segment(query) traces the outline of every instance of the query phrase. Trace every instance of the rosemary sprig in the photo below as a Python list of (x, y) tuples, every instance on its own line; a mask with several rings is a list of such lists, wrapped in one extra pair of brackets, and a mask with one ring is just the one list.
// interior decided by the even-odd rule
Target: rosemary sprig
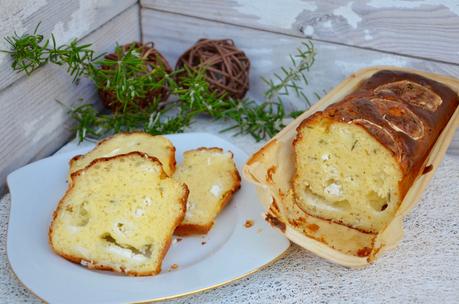
[[(114, 92), (121, 106), (119, 111), (108, 113), (99, 112), (92, 104), (84, 104), (74, 108), (69, 108), (69, 114), (77, 123), (75, 129), (81, 142), (88, 137), (99, 138), (108, 134), (139, 129), (152, 134), (163, 134), (183, 132), (198, 115), (207, 115), (217, 120), (225, 120), (231, 122), (231, 126), (221, 131), (232, 131), (236, 134), (250, 134), (258, 141), (274, 135), (284, 127), (283, 121), (286, 116), (282, 98), (292, 91), (310, 107), (309, 98), (301, 91), (309, 83), (305, 75), (314, 62), (315, 52), (312, 42), (304, 43), (294, 56), (290, 56), (292, 67), (281, 68), (281, 73), (274, 74), (274, 80), (262, 78), (268, 87), (265, 93), (265, 101), (261, 103), (248, 99), (241, 101), (223, 96), (219, 97), (211, 91), (205, 77), (205, 70), (196, 71), (192, 70), (178, 71), (169, 74), (161, 64), (152, 69), (145, 64), (140, 51), (134, 44), (127, 50), (120, 45), (115, 48), (116, 59), (95, 57), (90, 44), (81, 44), (75, 39), (68, 44), (58, 46), (52, 34), (49, 40), (38, 34), (38, 25), (33, 33), (20, 36), (16, 35), (5, 38), (12, 47), (7, 51), (13, 58), (12, 69), (29, 74), (44, 64), (49, 62), (59, 65), (66, 65), (68, 72), (76, 83), (82, 76), (92, 79), (98, 89)], [(136, 105), (136, 99), (145, 97), (149, 91), (161, 88), (166, 85), (174, 98), (164, 106), (154, 99), (145, 109)], [(287, 115), (291, 116), (299, 115), (299, 111)], [(180, 81), (176, 81), (177, 75), (182, 75), (184, 71), (184, 76), (180, 76)]]
[(281, 130), (285, 126), (283, 122), (285, 112), (283, 104), (278, 102), (257, 104), (254, 100), (247, 99), (243, 101), (229, 100), (230, 105), (226, 111), (222, 112), (221, 116), (234, 121), (232, 126), (221, 131), (224, 132), (232, 130), (236, 131), (235, 135), (244, 134), (250, 134), (257, 141), (272, 137)]
[[(134, 44), (126, 50), (121, 46), (117, 45), (115, 49), (116, 60), (107, 58), (98, 61), (91, 67), (90, 76), (98, 88), (115, 93), (118, 101), (121, 105), (122, 113), (130, 106), (135, 106), (135, 100), (146, 96), (149, 91), (161, 88), (165, 85), (169, 85), (170, 80), (173, 76), (166, 73), (164, 66), (160, 65), (153, 69), (151, 69), (145, 64), (139, 49)], [(162, 61), (158, 60), (159, 64)]]
[(73, 82), (77, 82), (83, 76), (87, 76), (88, 70), (94, 70), (89, 67), (96, 58), (94, 56), (94, 51), (90, 49), (91, 44), (78, 44), (77, 39), (72, 40), (69, 44), (57, 45), (55, 37), (51, 33), (51, 39), (44, 39), (43, 35), (37, 33), (40, 24), (38, 24), (33, 33), (20, 36), (16, 33), (12, 36), (4, 37), (10, 46), (10, 50), (0, 50), (3, 52), (9, 53), (13, 60), (12, 65), (13, 70), (20, 72), (24, 72), (29, 75), (41, 66), (49, 62), (59, 65), (67, 65), (67, 71), (73, 78)]
[(238, 101), (240, 100), (219, 98), (210, 91), (204, 77), (204, 71), (194, 73), (190, 72), (182, 80), (180, 85), (176, 84), (174, 92), (178, 98), (160, 111), (154, 104), (145, 109), (139, 108), (130, 108), (126, 111), (109, 114), (99, 114), (91, 104), (86, 104), (70, 110), (70, 114), (77, 122), (76, 130), (80, 140), (89, 137), (99, 138), (108, 134), (139, 129), (151, 134), (161, 134), (180, 133), (184, 131), (198, 115), (206, 114), (217, 120), (233, 121), (232, 126), (220, 131), (224, 132), (233, 130), (236, 134), (249, 134), (259, 141), (266, 138), (271, 137), (283, 128), (284, 108), (281, 103), (266, 103), (258, 104), (252, 100)]
[(261, 78), (268, 86), (268, 88), (265, 92), (265, 102), (270, 103), (275, 101), (282, 102), (282, 96), (288, 96), (292, 89), (297, 96), (307, 103), (308, 106), (311, 106), (310, 100), (303, 92), (303, 88), (309, 84), (308, 80), (305, 73), (309, 71), (315, 60), (315, 55), (316, 53), (313, 45), (311, 41), (301, 43), (304, 48), (297, 48), (297, 53), (294, 55), (289, 55), (292, 65), (289, 67), (281, 67), (281, 73), (274, 73), (275, 80), (269, 79), (262, 77)]

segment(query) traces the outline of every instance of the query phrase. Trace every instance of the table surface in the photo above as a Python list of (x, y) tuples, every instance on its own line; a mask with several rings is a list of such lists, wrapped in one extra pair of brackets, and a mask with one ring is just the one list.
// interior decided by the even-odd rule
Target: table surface
[[(386, 303), (390, 302), (407, 303), (456, 303), (459, 296), (459, 210), (459, 156), (447, 154), (417, 206), (405, 219), (405, 237), (397, 248), (383, 254), (375, 264), (363, 269), (348, 269), (328, 262), (293, 244), (280, 260), (265, 269), (233, 283), (213, 290), (174, 300), (168, 301), (174, 303), (310, 303), (322, 302), (331, 303), (343, 302), (364, 303)], [(10, 195), (6, 194), (0, 201), (0, 283), (0, 303), (41, 303), (28, 290), (19, 283), (9, 267), (6, 254), (6, 242)], [(230, 134), (224, 133), (219, 135), (237, 145), (248, 153), (254, 152), (262, 145), (247, 136), (234, 137)], [(202, 120), (192, 126), (191, 131), (215, 133), (225, 125)], [(57, 152), (69, 151), (78, 147), (75, 142), (71, 142)]]

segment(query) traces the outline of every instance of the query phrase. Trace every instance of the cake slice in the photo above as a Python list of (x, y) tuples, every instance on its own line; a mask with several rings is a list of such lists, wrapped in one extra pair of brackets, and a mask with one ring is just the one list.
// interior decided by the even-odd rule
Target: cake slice
[(92, 269), (110, 270), (136, 276), (153, 275), (160, 272), (162, 261), (169, 247), (174, 230), (184, 218), (188, 191), (187, 186), (165, 175), (159, 160), (137, 152), (106, 158), (96, 159), (87, 167), (71, 175), (72, 183), (58, 205), (49, 230), (49, 243), (56, 253), (73, 262), (79, 263)]
[(130, 133), (120, 133), (99, 142), (95, 148), (86, 154), (76, 156), (70, 160), (70, 175), (75, 172), (84, 168), (97, 158), (108, 157), (127, 153), (137, 151), (148, 154), (150, 156), (157, 158), (161, 163), (165, 172), (168, 176), (171, 176), (175, 170), (175, 148), (171, 142), (166, 138), (162, 136), (155, 136), (142, 132), (134, 132)]
[(184, 152), (184, 160), (182, 164), (178, 166), (176, 171), (173, 177), (178, 181), (186, 184), (190, 192), (187, 203), (187, 209), (185, 218), (181, 224), (176, 229), (175, 234), (180, 235), (203, 234), (207, 233), (212, 227), (217, 216), (223, 208), (231, 199), (233, 195), (240, 187), (240, 177), (233, 159), (232, 152), (225, 152), (219, 148), (201, 148)]

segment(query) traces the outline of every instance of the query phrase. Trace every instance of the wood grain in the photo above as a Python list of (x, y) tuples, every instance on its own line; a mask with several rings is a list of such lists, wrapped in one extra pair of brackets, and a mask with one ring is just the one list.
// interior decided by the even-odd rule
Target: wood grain
[[(39, 31), (47, 36), (52, 32), (54, 33), (58, 42), (63, 43), (67, 42), (74, 38), (83, 37), (87, 35), (117, 15), (136, 3), (136, 0), (116, 1), (118, 0), (104, 0), (100, 1), (88, 0), (36, 0), (32, 1), (28, 0), (16, 0), (12, 1), (2, 1), (0, 12), (0, 49), (9, 50), (9, 45), (2, 37), (13, 35), (15, 32), (20, 35), (33, 32), (38, 23), (40, 23)], [(10, 57), (6, 54), (0, 52), (0, 90), (10, 85), (23, 75), (15, 72), (10, 69), (11, 61)]]
[(308, 1), (296, 0), (253, 0), (249, 1), (243, 0), (227, 1), (223, 0), (195, 0), (191, 1), (183, 0), (170, 1), (166, 0), (141, 0), (142, 6), (149, 8), (223, 22), (293, 35), (299, 37), (307, 36), (317, 40), (332, 42), (400, 54), (459, 64), (459, 7), (456, 1), (439, 1), (419, 0), (415, 1), (351, 0)]
[[(0, 188), (4, 183), (6, 175), (15, 169), (33, 160), (47, 156), (62, 146), (71, 136), (69, 118), (64, 108), (55, 101), (59, 100), (68, 105), (73, 105), (83, 102), (78, 99), (83, 98), (84, 102), (97, 101), (94, 86), (88, 81), (83, 80), (78, 86), (72, 85), (72, 79), (62, 68), (50, 65), (46, 65), (38, 70), (28, 77), (23, 77), (7, 88), (0, 92), (0, 128), (2, 132), (0, 139)], [(115, 42), (124, 43), (140, 39), (140, 33), (138, 15), (139, 8), (136, 4), (101, 27), (82, 40), (84, 43), (93, 42), (97, 51), (109, 51), (114, 48)]]
[[(190, 47), (200, 38), (231, 38), (247, 55), (252, 62), (250, 74), (250, 87), (249, 96), (258, 100), (262, 100), (266, 85), (259, 79), (262, 75), (268, 77), (279, 70), (280, 66), (290, 64), (288, 54), (301, 44), (304, 39), (269, 32), (246, 28), (174, 14), (147, 9), (142, 9), (141, 16), (144, 41), (154, 41), (156, 46), (166, 57), (173, 66), (177, 59), (186, 49)], [(310, 96), (312, 101), (315, 102), (314, 93), (316, 92), (323, 96), (323, 92), (327, 92), (352, 73), (362, 68), (377, 65), (393, 65), (403, 67), (410, 67), (429, 72), (433, 72), (459, 77), (459, 66), (433, 62), (350, 47), (323, 42), (316, 41), (315, 46), (317, 50), (316, 62), (308, 75), (310, 84), (305, 90), (306, 95)], [(292, 95), (286, 103), (286, 109), (299, 109), (304, 108), (304, 104)], [(456, 151), (459, 147), (459, 134), (453, 143), (451, 149)]]

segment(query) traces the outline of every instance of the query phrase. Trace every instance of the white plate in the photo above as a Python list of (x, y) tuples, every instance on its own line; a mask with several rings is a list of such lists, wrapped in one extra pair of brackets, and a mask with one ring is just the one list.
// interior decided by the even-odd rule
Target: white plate
[[(68, 171), (68, 160), (75, 155), (87, 152), (91, 147), (53, 156), (28, 165), (10, 174), (7, 180), (12, 200), (8, 230), (7, 253), (12, 268), (22, 283), (43, 300), (53, 303), (104, 303), (137, 302), (160, 300), (181, 296), (223, 285), (254, 272), (279, 257), (289, 246), (289, 241), (266, 223), (261, 216), (263, 209), (256, 196), (254, 187), (243, 180), (241, 189), (219, 216), (213, 229), (205, 236), (187, 237), (172, 245), (163, 263), (163, 270), (159, 275), (151, 277), (127, 277), (104, 271), (92, 271), (70, 262), (53, 253), (48, 244), (48, 228), (53, 210), (66, 189), (66, 178)], [(216, 146), (232, 151), (240, 173), (248, 156), (235, 146), (213, 135), (202, 133), (190, 133), (166, 136), (176, 145), (178, 164), (182, 159), (182, 152), (202, 146)], [(249, 219), (255, 222), (251, 228), (244, 227), (244, 223)], [(177, 264), (179, 268), (171, 269), (171, 264)]]

